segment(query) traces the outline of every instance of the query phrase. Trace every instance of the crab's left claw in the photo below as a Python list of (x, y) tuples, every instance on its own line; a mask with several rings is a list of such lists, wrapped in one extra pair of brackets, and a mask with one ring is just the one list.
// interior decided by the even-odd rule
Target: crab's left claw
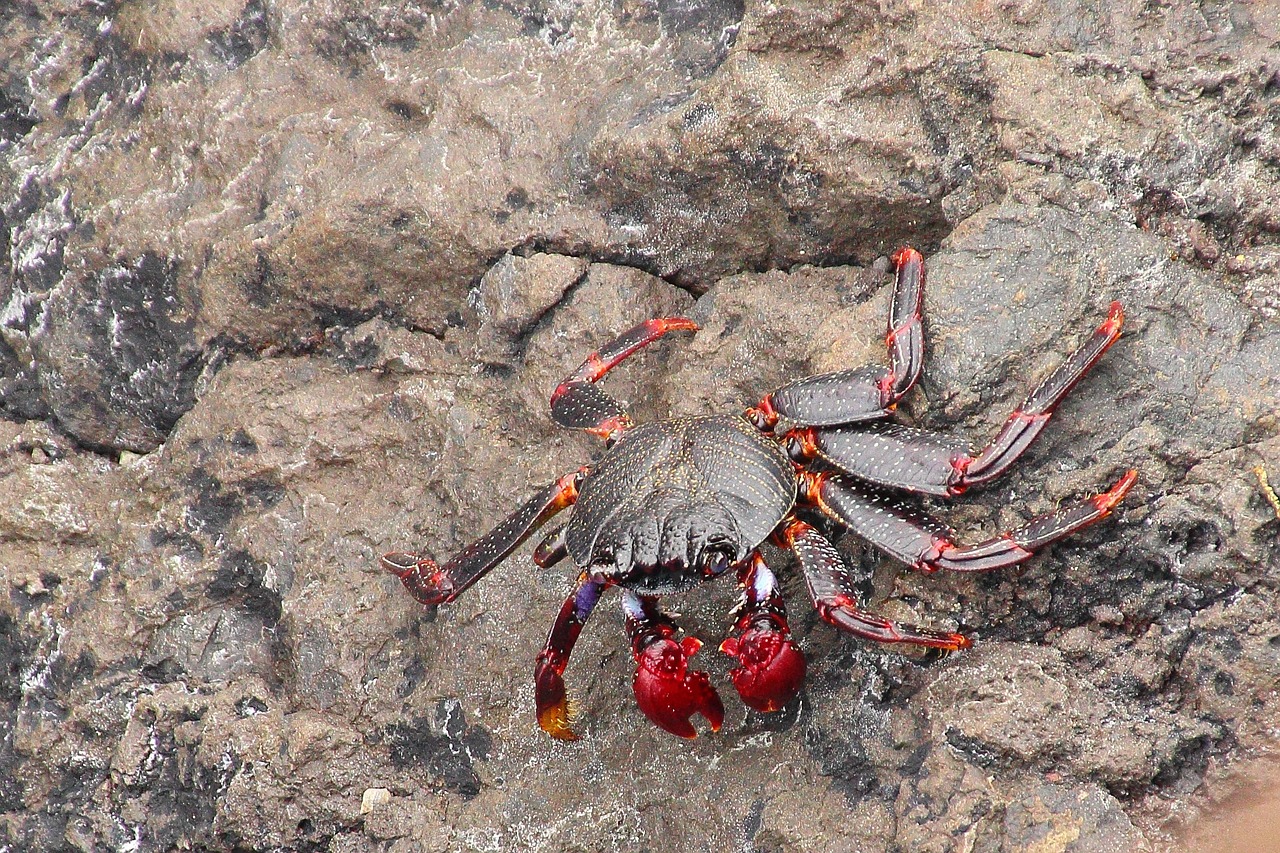
[(805, 677), (806, 663), (803, 653), (798, 649), (786, 631), (768, 624), (749, 627), (738, 636), (726, 638), (719, 647), (721, 651), (738, 661), (739, 665), (732, 669), (729, 674), (744, 703), (757, 711), (770, 712), (779, 710), (796, 695)]
[(695, 714), (701, 714), (708, 722), (712, 731), (719, 731), (724, 717), (724, 708), (719, 696), (711, 686), (707, 672), (688, 670), (688, 661), (701, 647), (701, 641), (687, 636), (680, 643), (668, 638), (661, 638), (652, 642), (636, 655), (637, 667), (633, 687), (639, 707), (654, 724), (671, 733), (684, 738), (694, 738), (698, 734), (690, 719)]

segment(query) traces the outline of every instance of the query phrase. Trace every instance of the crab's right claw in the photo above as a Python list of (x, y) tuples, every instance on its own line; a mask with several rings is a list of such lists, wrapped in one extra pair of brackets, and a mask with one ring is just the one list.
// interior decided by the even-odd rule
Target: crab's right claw
[(729, 674), (744, 703), (757, 711), (774, 712), (785, 706), (797, 693), (804, 680), (806, 669), (806, 662), (803, 654), (796, 646), (786, 631), (760, 625), (747, 628), (739, 637), (729, 637), (722, 642), (720, 649), (739, 663)]
[(724, 717), (724, 708), (719, 696), (711, 686), (707, 672), (688, 670), (688, 661), (701, 647), (701, 641), (687, 636), (681, 643), (667, 638), (655, 640), (636, 655), (637, 667), (633, 687), (639, 707), (654, 724), (668, 732), (684, 738), (694, 738), (698, 734), (691, 721), (693, 714), (701, 714), (708, 722), (712, 731), (719, 731)]
[(399, 578), (407, 590), (418, 602), (428, 605), (438, 604), (451, 600), (456, 591), (456, 586), (448, 574), (443, 571), (433, 559), (417, 554), (401, 552), (390, 552), (380, 557), (380, 564), (383, 569)]

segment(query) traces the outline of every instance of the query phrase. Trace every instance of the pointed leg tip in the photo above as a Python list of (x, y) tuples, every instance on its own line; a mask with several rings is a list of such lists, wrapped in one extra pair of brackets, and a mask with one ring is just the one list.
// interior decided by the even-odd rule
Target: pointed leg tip
[(917, 250), (907, 244), (892, 252), (891, 259), (896, 268), (900, 268), (906, 264), (913, 261), (922, 262), (923, 258)]
[(387, 552), (380, 557), (379, 564), (384, 570), (399, 577), (403, 577), (416, 569), (421, 559), (418, 555), (406, 552)]
[(935, 638), (931, 638), (928, 642), (920, 643), (926, 650), (926, 660), (939, 660), (944, 659), (957, 652), (973, 648), (974, 642), (969, 636), (957, 633), (940, 633)]
[(955, 652), (965, 650), (973, 647), (974, 641), (966, 635), (955, 632), (933, 632), (926, 629), (911, 629), (915, 635), (914, 640), (908, 638), (908, 642), (913, 641), (936, 653), (941, 657), (946, 657)]
[(679, 330), (688, 331), (698, 331), (701, 327), (694, 321), (688, 318), (682, 317), (667, 317), (657, 319), (650, 321), (652, 330), (658, 334), (665, 334), (666, 332)]
[(1120, 503), (1136, 482), (1139, 472), (1135, 469), (1130, 469), (1107, 491), (1094, 498), (1094, 504), (1097, 510), (1105, 514), (1110, 512), (1114, 507)]
[(1113, 337), (1118, 335), (1124, 323), (1125, 317), (1123, 307), (1119, 301), (1113, 301), (1110, 305), (1107, 318), (1102, 325), (1101, 330), (1109, 336)]

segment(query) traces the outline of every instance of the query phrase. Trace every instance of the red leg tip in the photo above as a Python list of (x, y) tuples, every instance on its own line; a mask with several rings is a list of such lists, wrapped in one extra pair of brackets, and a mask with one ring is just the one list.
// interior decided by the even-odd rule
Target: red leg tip
[(734, 685), (745, 704), (760, 712), (773, 712), (781, 709), (795, 696), (804, 680), (806, 665), (804, 656), (785, 632), (760, 628), (749, 628), (738, 637), (727, 638), (720, 646), (721, 651), (738, 661), (739, 665), (729, 672)]
[(920, 253), (910, 246), (903, 246), (892, 253), (891, 260), (897, 269), (912, 261), (923, 263), (923, 259)]
[(682, 317), (667, 317), (648, 320), (646, 324), (651, 334), (662, 335), (670, 331), (684, 330), (689, 331), (700, 331), (700, 326), (692, 320)]
[(723, 723), (724, 709), (719, 696), (711, 686), (707, 673), (699, 671), (688, 672), (688, 659), (701, 648), (701, 642), (689, 636), (679, 644), (669, 639), (660, 639), (647, 646), (636, 658), (638, 664), (633, 685), (638, 706), (654, 724), (666, 731), (684, 738), (696, 738), (697, 732), (690, 719), (695, 714), (700, 714), (707, 719), (712, 731), (718, 731)]
[(1094, 506), (1104, 515), (1109, 514), (1116, 505), (1121, 501), (1136, 482), (1138, 474), (1137, 470), (1131, 469), (1114, 485), (1107, 491), (1093, 498)]
[(1107, 319), (1101, 326), (1100, 330), (1105, 332), (1109, 337), (1114, 337), (1118, 335), (1123, 325), (1125, 317), (1122, 305), (1119, 301), (1113, 301), (1110, 306)]
[(439, 569), (439, 565), (432, 559), (411, 553), (399, 552), (390, 552), (380, 557), (380, 565), (385, 570), (399, 578), (406, 589), (419, 603), (430, 605), (447, 602), (455, 591), (455, 586), (451, 578)]

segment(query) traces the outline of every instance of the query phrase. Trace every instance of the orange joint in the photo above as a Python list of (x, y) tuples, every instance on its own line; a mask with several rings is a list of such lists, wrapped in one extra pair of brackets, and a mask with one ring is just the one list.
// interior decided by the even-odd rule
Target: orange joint
[(816, 430), (812, 427), (800, 427), (789, 430), (784, 437), (784, 441), (787, 453), (793, 462), (799, 465), (806, 464), (814, 459), (818, 452), (816, 440)]
[(578, 488), (583, 478), (588, 471), (588, 467), (584, 466), (577, 470), (561, 477), (557, 481), (557, 493), (551, 508), (556, 511), (560, 511), (576, 503), (579, 495)]
[(824, 498), (822, 493), (828, 479), (834, 476), (833, 472), (827, 471), (817, 472), (802, 470), (799, 474), (800, 480), (799, 485), (801, 501), (816, 507), (829, 517), (838, 520), (839, 516), (831, 508)]
[(955, 549), (955, 544), (950, 539), (934, 534), (930, 539), (930, 544), (911, 566), (922, 573), (931, 574), (939, 571), (940, 567), (937, 563), (943, 556), (946, 551)]
[(772, 402), (772, 395), (768, 394), (755, 406), (747, 409), (743, 415), (758, 429), (762, 431), (770, 431), (777, 425), (780, 415), (775, 409)]
[(1104, 323), (1099, 327), (1099, 331), (1103, 332), (1109, 337), (1114, 337), (1118, 335), (1123, 325), (1125, 317), (1121, 303), (1118, 301), (1113, 301), (1110, 306), (1108, 316)]
[(800, 480), (799, 487), (804, 500), (813, 505), (821, 505), (822, 500), (821, 491), (826, 481), (833, 475), (827, 471), (820, 472), (802, 471), (799, 476)]
[(785, 521), (778, 535), (781, 546), (789, 550), (794, 549), (795, 543), (798, 538), (811, 532), (815, 529), (805, 522), (794, 518)]
[[(880, 378), (877, 382), (877, 388), (880, 394), (880, 401), (881, 407), (887, 411), (894, 411), (896, 408), (894, 388), (896, 381), (895, 376), (891, 371)], [(888, 343), (892, 346), (892, 339), (889, 337)]]
[(596, 352), (592, 352), (587, 358), (576, 373), (580, 374), (583, 380), (593, 383), (599, 379), (609, 371), (612, 365), (602, 360)]
[(585, 431), (598, 437), (606, 440), (614, 437), (616, 433), (624, 432), (634, 425), (629, 415), (621, 414), (606, 419), (595, 426), (586, 429)]
[(553, 391), (550, 398), (551, 405), (554, 406), (557, 401), (578, 383), (574, 380), (567, 380), (557, 386)]

